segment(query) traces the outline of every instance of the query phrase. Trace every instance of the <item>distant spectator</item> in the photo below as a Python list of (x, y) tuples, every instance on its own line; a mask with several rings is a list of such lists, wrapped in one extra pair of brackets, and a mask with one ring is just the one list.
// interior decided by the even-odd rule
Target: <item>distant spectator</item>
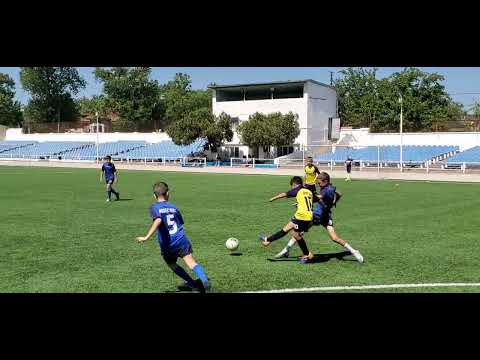
[(216, 158), (216, 162), (215, 166), (220, 166), (221, 164), (220, 157), (218, 153), (217, 152)]

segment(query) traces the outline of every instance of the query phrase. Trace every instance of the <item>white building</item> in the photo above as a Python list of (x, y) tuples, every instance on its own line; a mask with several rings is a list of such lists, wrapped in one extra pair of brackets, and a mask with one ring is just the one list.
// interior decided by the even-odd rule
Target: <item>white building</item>
[[(297, 81), (290, 81), (263, 83), (209, 86), (213, 90), (212, 101), (213, 113), (218, 116), (223, 111), (239, 122), (248, 120), (249, 116), (257, 112), (265, 114), (280, 112), (284, 114), (291, 112), (298, 114), (298, 119), (300, 127), (300, 134), (293, 144), (287, 144), (275, 152), (275, 156), (280, 156), (292, 152), (294, 147), (300, 147), (304, 145), (315, 145), (328, 144), (332, 138), (338, 138), (340, 125), (337, 116), (337, 99), (334, 87), (312, 80), (299, 80)], [(231, 156), (238, 157), (250, 154), (255, 157), (264, 157), (268, 149), (260, 149), (257, 155), (254, 150), (242, 145), (236, 132), (233, 141), (225, 146)]]

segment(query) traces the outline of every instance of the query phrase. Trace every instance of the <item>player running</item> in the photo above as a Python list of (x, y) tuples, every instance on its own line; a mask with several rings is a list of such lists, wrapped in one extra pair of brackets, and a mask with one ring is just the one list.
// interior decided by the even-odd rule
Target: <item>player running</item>
[[(160, 248), (162, 257), (173, 272), (184, 280), (185, 284), (178, 287), (181, 290), (198, 290), (202, 293), (211, 291), (211, 287), (210, 282), (203, 269), (195, 260), (192, 255), (193, 251), (192, 246), (183, 228), (184, 221), (179, 210), (176, 206), (169, 202), (169, 190), (168, 185), (164, 182), (156, 182), (153, 187), (153, 191), (157, 202), (150, 207), (150, 214), (154, 222), (145, 237), (137, 237), (136, 240), (141, 243), (147, 240), (157, 231)], [(178, 258), (181, 258), (187, 266), (198, 278), (195, 282), (186, 271), (176, 263)]]
[(103, 165), (102, 165), (100, 181), (102, 182), (104, 177), (107, 185), (106, 190), (107, 188), (107, 202), (111, 202), (111, 194), (114, 193), (118, 202), (120, 193), (115, 191), (112, 186), (113, 182), (118, 183), (118, 172), (115, 167), (115, 166), (111, 161), (111, 156), (107, 155), (104, 159), (105, 161)]
[(291, 189), (287, 192), (280, 193), (268, 200), (272, 202), (279, 199), (295, 197), (297, 209), (294, 215), (289, 222), (282, 229), (268, 237), (263, 234), (259, 234), (259, 240), (264, 247), (268, 246), (273, 242), (283, 237), (293, 230), (293, 243), (297, 242), (304, 255), (300, 258), (300, 263), (306, 263), (313, 259), (313, 254), (309, 251), (305, 241), (303, 238), (303, 234), (308, 231), (311, 222), (313, 218), (313, 203), (315, 195), (308, 189), (303, 186), (302, 178), (298, 176), (294, 176), (290, 182)]
[[(358, 262), (363, 263), (364, 259), (360, 252), (351, 247), (347, 242), (338, 236), (333, 225), (332, 212), (332, 207), (336, 205), (342, 195), (336, 191), (336, 187), (330, 183), (330, 178), (329, 174), (325, 172), (321, 172), (318, 176), (317, 181), (320, 188), (320, 192), (319, 201), (314, 205), (313, 212), (313, 220), (310, 226), (317, 226), (322, 225), (326, 230), (331, 240), (342, 246), (346, 249), (356, 258)], [(291, 239), (285, 248), (274, 257), (277, 258), (288, 257), (290, 248), (294, 245), (295, 241)]]
[(304, 180), (305, 178), (305, 183), (304, 187), (310, 190), (314, 194), (316, 194), (316, 179), (318, 175), (320, 172), (318, 168), (313, 164), (313, 160), (312, 156), (307, 158), (307, 163), (304, 169), (305, 175)]
[(351, 156), (348, 156), (347, 160), (345, 161), (345, 165), (347, 173), (347, 175), (345, 181), (351, 181), (351, 173), (353, 160)]

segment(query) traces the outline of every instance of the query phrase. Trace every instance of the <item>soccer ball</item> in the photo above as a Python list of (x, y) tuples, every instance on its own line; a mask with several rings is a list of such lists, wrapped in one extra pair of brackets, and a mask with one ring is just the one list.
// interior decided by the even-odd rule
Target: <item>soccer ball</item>
[(230, 238), (226, 241), (225, 245), (229, 250), (234, 251), (238, 248), (239, 244), (239, 240), (235, 238)]

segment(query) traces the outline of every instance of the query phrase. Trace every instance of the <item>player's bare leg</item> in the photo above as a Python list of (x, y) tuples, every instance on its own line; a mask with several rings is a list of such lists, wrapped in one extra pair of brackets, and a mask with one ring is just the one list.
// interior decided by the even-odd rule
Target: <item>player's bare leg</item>
[(336, 232), (333, 226), (327, 226), (326, 229), (328, 233), (331, 240), (337, 243), (345, 248), (361, 263), (365, 262), (364, 261), (363, 257), (359, 251), (353, 248), (344, 240), (339, 237)]
[(271, 235), (272, 236), (267, 237), (263, 234), (259, 234), (259, 239), (262, 246), (266, 247), (270, 245), (272, 242), (281, 238), (288, 234), (292, 229), (296, 228), (296, 225), (292, 222), (291, 221), (286, 225), (281, 229), (281, 230), (276, 233)]
[(106, 186), (107, 194), (107, 202), (110, 202), (111, 200), (111, 182), (108, 182)]

